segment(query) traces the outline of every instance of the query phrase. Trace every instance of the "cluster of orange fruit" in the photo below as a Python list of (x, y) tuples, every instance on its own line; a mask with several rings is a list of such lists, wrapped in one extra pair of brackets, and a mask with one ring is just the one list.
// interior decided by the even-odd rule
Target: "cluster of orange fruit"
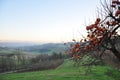
[(80, 54), (78, 53), (80, 50), (80, 44), (78, 42), (73, 45), (71, 43), (70, 48), (70, 52), (73, 58), (80, 58)]
[[(80, 58), (80, 57), (83, 51), (84, 54), (84, 51), (95, 50), (95, 47), (99, 46), (103, 43), (101, 43), (102, 41), (107, 39), (108, 36), (115, 35), (114, 32), (113, 34), (111, 30), (115, 27), (113, 26), (115, 26), (120, 23), (117, 22), (119, 21), (113, 20), (109, 20), (111, 19), (105, 20), (103, 23), (101, 19), (102, 18), (97, 18), (95, 22), (93, 22), (95, 23), (88, 26), (86, 26), (86, 30), (88, 31), (88, 34), (86, 39), (81, 39), (80, 42), (78, 42), (74, 39), (72, 40), (76, 43), (71, 45), (70, 46), (70, 53), (72, 56), (72, 57), (76, 58)], [(112, 0), (112, 4), (111, 7), (115, 9), (114, 10), (113, 16), (119, 18), (120, 18), (120, 4), (119, 0)], [(99, 51), (98, 54), (100, 54), (103, 52)], [(82, 44), (81, 43), (81, 42), (85, 44), (84, 45)], [(107, 35), (104, 34), (108, 33), (107, 34)]]
[(118, 24), (118, 22), (113, 20), (114, 21), (106, 21), (106, 25), (110, 26), (114, 26)]
[[(103, 39), (104, 36), (103, 36), (106, 32), (107, 31), (107, 28), (102, 25), (100, 25), (100, 20), (102, 20), (99, 18), (96, 19), (95, 23), (91, 25), (86, 27), (86, 30), (88, 30), (88, 34), (87, 37), (89, 39), (90, 42), (90, 45), (93, 45), (93, 46), (98, 46), (100, 42), (101, 39)], [(91, 27), (90, 29), (87, 29), (88, 27)], [(91, 47), (94, 48), (94, 47)], [(91, 26), (92, 26), (92, 27)]]
[(118, 0), (112, 0), (112, 5), (110, 6), (116, 9), (117, 7), (116, 13), (115, 11), (115, 15), (116, 17), (120, 15), (120, 7), (117, 5), (120, 5), (120, 1)]

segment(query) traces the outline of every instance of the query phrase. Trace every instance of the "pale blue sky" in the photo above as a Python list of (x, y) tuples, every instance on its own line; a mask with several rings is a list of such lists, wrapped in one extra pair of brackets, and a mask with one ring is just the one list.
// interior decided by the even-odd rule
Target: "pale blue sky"
[(85, 24), (88, 24), (90, 19), (91, 22), (96, 16), (95, 13), (95, 11), (99, 3), (99, 0), (0, 0), (0, 40), (5, 41), (24, 41), (43, 42), (63, 42), (71, 41), (73, 37), (78, 40), (82, 37), (81, 36), (80, 33), (84, 35), (85, 35), (86, 31), (85, 30)]

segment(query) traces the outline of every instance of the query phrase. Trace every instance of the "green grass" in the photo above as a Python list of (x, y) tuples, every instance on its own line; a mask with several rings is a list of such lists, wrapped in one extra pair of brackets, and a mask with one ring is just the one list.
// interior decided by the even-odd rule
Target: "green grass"
[(73, 65), (74, 63), (72, 61), (66, 60), (63, 64), (56, 69), (54, 70), (39, 71), (33, 72), (28, 72), (20, 73), (4, 74), (5, 75), (1, 74), (0, 76), (0, 80), (120, 80), (120, 71), (118, 71), (115, 69), (111, 67), (107, 66), (93, 66), (92, 71), (91, 73), (87, 74), (85, 74), (85, 69), (87, 68), (83, 67), (74, 67)]

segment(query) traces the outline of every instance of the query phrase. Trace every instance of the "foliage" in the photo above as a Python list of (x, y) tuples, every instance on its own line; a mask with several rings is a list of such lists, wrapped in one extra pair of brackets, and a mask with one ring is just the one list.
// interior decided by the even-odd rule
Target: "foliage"
[(15, 72), (13, 71), (18, 72), (33, 71), (40, 70), (53, 69), (57, 67), (58, 66), (63, 63), (64, 56), (63, 53), (55, 53), (54, 51), (54, 53), (50, 55), (46, 54), (42, 54), (34, 56), (26, 55), (27, 54), (22, 54), (22, 52), (18, 50), (16, 51), (12, 54), (1, 54), (0, 57), (0, 73), (1, 73), (10, 71)]
[(100, 57), (102, 57), (104, 53), (109, 54), (110, 54), (110, 51), (114, 54), (119, 61), (120, 61), (120, 52), (119, 52), (117, 47), (116, 45), (118, 41), (116, 40), (119, 38), (118, 31), (119, 27), (120, 29), (120, 4), (119, 0), (112, 0), (112, 3), (111, 0), (109, 4), (106, 0), (105, 0), (104, 5), (101, 1), (101, 8), (99, 12), (99, 16), (100, 14), (102, 15), (97, 18), (96, 18), (95, 22), (87, 26), (86, 27), (87, 32), (88, 30), (88, 34), (86, 38), (80, 40), (80, 42), (77, 42), (74, 38), (73, 40), (74, 42), (75, 43), (70, 45), (70, 50), (69, 55), (77, 60), (76, 61), (77, 63), (80, 58), (81, 58), (85, 55), (89, 54), (94, 57), (98, 59), (103, 59)]

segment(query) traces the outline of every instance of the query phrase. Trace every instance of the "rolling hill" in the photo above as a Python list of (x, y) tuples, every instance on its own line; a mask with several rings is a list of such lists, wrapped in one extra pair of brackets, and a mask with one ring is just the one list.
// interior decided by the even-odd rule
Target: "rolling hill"
[(8, 53), (12, 53), (19, 49), (22, 53), (26, 53), (30, 54), (28, 53), (37, 54), (44, 54), (45, 53), (50, 54), (54, 52), (59, 53), (61, 52), (64, 53), (66, 49), (67, 51), (68, 47), (67, 47), (62, 43), (53, 43), (39, 44), (34, 44), (30, 43), (32, 44), (17, 43), (10, 43), (2, 42), (4, 43), (0, 42), (0, 54), (3, 53), (7, 54)]
[(61, 43), (47, 43), (49, 44), (37, 45), (25, 47), (21, 47), (22, 50), (26, 52), (40, 53), (51, 53), (55, 52), (60, 53), (58, 52), (63, 52), (68, 48), (66, 46)]

